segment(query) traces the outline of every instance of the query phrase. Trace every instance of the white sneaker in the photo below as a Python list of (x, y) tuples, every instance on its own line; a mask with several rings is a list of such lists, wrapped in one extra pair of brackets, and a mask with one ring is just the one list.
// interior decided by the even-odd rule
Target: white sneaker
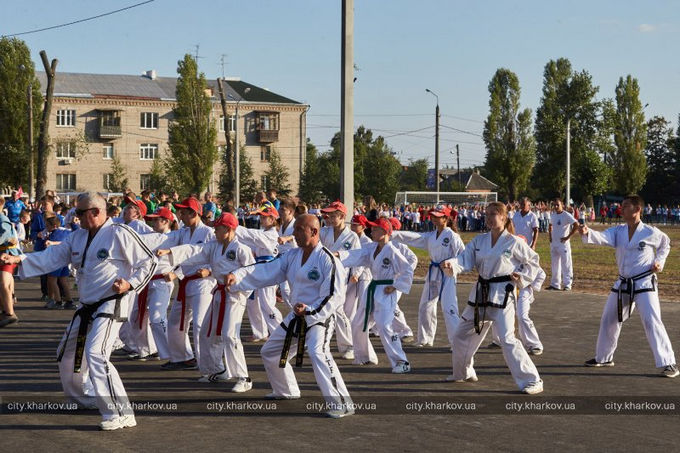
[(536, 382), (534, 382), (529, 384), (525, 387), (522, 390), (523, 393), (533, 395), (533, 394), (537, 394), (543, 392), (543, 382), (544, 381), (540, 380)]
[(336, 409), (326, 412), (326, 415), (330, 418), (338, 419), (341, 418), (352, 415), (355, 413), (354, 409), (350, 408), (345, 408), (344, 410), (342, 409)]
[(349, 349), (347, 349), (341, 356), (342, 359), (349, 360), (354, 360), (355, 358), (354, 350), (351, 348)]
[(418, 348), (429, 347), (433, 347), (433, 343), (429, 343), (419, 342), (420, 343), (416, 343), (414, 346)]
[(206, 383), (207, 382), (213, 382), (211, 383), (228, 381), (230, 378), (227, 373), (225, 369), (223, 372), (217, 373), (202, 376), (202, 377), (197, 381)]
[(544, 349), (536, 347), (535, 348), (531, 348), (528, 352), (529, 355), (539, 356), (542, 355)]
[(662, 372), (662, 375), (669, 378), (674, 378), (680, 375), (680, 372), (675, 364), (671, 365), (666, 366)]
[(272, 392), (272, 393), (265, 395), (264, 399), (271, 400), (293, 400), (300, 399), (300, 395), (291, 395), (285, 396), (276, 394)]
[(100, 429), (106, 431), (110, 431), (128, 427), (133, 427), (137, 425), (134, 415), (124, 415), (108, 420), (103, 420), (99, 425)]
[(453, 375), (453, 374), (449, 375), (445, 378), (446, 383), (447, 382), (454, 382), (458, 383), (467, 382), (476, 382), (478, 381), (478, 377), (476, 375), (468, 378), (466, 379), (455, 379)]
[(252, 382), (250, 378), (248, 377), (243, 378), (243, 377), (238, 379), (238, 380), (234, 386), (231, 390), (231, 392), (240, 393), (246, 392), (252, 389)]
[(409, 362), (401, 361), (399, 361), (392, 370), (392, 373), (397, 374), (401, 374), (408, 373), (412, 370), (411, 369)]

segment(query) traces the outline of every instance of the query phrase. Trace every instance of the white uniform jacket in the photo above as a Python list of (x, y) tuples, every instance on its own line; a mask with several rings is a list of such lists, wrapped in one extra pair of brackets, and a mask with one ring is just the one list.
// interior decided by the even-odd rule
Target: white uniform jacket
[(392, 286), (402, 293), (409, 294), (413, 278), (413, 269), (411, 265), (397, 247), (389, 242), (383, 246), (382, 250), (375, 256), (378, 243), (374, 242), (358, 250), (342, 251), (338, 252), (341, 261), (345, 267), (365, 266), (370, 268), (374, 280), (393, 280)]
[[(292, 236), (293, 234), (295, 223), (294, 217), (287, 226), (281, 225), (278, 230), (278, 233), (280, 237), (288, 236)], [(292, 240), (283, 244), (278, 244), (278, 250), (279, 254), (283, 254), (291, 249), (298, 247), (294, 238)]]
[[(336, 240), (334, 238), (334, 227), (322, 227), (320, 233), (320, 242), (333, 253), (338, 251), (360, 249), (362, 245), (361, 244), (358, 236), (349, 227), (345, 227)], [(363, 269), (359, 268), (357, 269), (351, 268), (353, 269), (347, 269), (349, 276), (359, 277)]]
[(236, 230), (236, 237), (240, 243), (245, 245), (251, 248), (256, 257), (262, 257), (269, 256), (273, 258), (278, 255), (278, 239), (279, 235), (275, 226), (266, 230), (262, 229), (249, 229), (239, 225)]

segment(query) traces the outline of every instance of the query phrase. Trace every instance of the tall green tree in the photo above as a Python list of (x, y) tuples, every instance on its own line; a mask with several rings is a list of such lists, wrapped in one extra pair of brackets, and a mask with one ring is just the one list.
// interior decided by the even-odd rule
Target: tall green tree
[(616, 90), (616, 113), (615, 122), (616, 126), (615, 137), (616, 151), (613, 157), (614, 174), (613, 178), (614, 186), (618, 193), (623, 194), (637, 193), (645, 183), (647, 172), (647, 164), (644, 152), (647, 139), (647, 129), (642, 104), (639, 98), (639, 85), (637, 79), (629, 75), (625, 79), (620, 77)]
[(372, 195), (378, 203), (393, 203), (395, 199), (395, 195), (399, 188), (399, 178), (402, 172), (402, 166), (385, 142), (383, 136), (379, 136), (367, 147), (366, 160), (364, 163), (364, 180), (358, 191), (359, 196)]
[[(111, 171), (110, 175), (109, 185), (106, 189), (112, 192), (124, 192), (129, 184), (129, 180), (127, 175), (127, 171), (125, 167), (122, 163), (117, 154), (111, 159)], [(156, 162), (153, 163), (156, 165)]]
[(278, 193), (276, 194), (286, 198), (291, 192), (289, 181), (289, 169), (283, 164), (280, 153), (274, 148), (272, 148), (269, 158), (269, 169), (264, 173), (269, 182), (269, 189), (273, 189)]
[(485, 166), (491, 179), (497, 182), (511, 201), (515, 200), (526, 187), (536, 160), (535, 143), (532, 133), (530, 109), (520, 110), (520, 87), (518, 78), (511, 70), (501, 68), (496, 71), (488, 86), (490, 94), (489, 107), (490, 111), (485, 123), (483, 137), (487, 150)]
[(677, 202), (678, 190), (679, 183), (676, 178), (678, 164), (678, 156), (675, 144), (676, 138), (673, 133), (671, 123), (661, 116), (655, 116), (647, 122), (647, 142), (645, 151), (648, 167), (647, 180), (641, 192), (646, 201), (657, 203)]
[(241, 146), (239, 152), (240, 152), (239, 161), (239, 172), (240, 200), (241, 204), (254, 200), (255, 195), (258, 191), (258, 185), (254, 178), (254, 173), (252, 165), (252, 160), (250, 156), (248, 156), (244, 146)]
[(319, 162), (318, 151), (316, 147), (309, 138), (307, 139), (305, 161), (303, 171), (301, 178), (298, 197), (305, 203), (316, 203), (320, 202), (322, 198), (321, 185), (321, 181), (318, 175), (319, 173)]
[(216, 142), (217, 131), (210, 116), (212, 108), (211, 100), (206, 93), (208, 87), (204, 73), (199, 73), (196, 60), (187, 53), (182, 60), (178, 62), (178, 77), (176, 89), (177, 106), (173, 109), (173, 119), (169, 126), (169, 142), (170, 152), (167, 169), (178, 183), (177, 191), (184, 193), (200, 193), (206, 189), (212, 176), (213, 168), (218, 156)]
[(419, 159), (417, 160), (410, 160), (409, 164), (400, 176), (400, 190), (405, 191), (424, 191), (426, 188), (426, 183), (428, 167), (427, 159)]
[[(14, 187), (23, 186), (26, 191), (29, 178), (29, 149), (33, 149), (34, 163), (36, 159), (36, 148), (43, 101), (38, 80), (35, 75), (35, 70), (28, 47), (22, 39), (2, 37), (0, 41), (0, 156), (2, 156), (2, 165), (0, 165), (0, 186), (8, 185)], [(33, 106), (33, 130), (34, 142), (29, 148), (28, 137), (28, 93), (31, 84), (31, 94)]]

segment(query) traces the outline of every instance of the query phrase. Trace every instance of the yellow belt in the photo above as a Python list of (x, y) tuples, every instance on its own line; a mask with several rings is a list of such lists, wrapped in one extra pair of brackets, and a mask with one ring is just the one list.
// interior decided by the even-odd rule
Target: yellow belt
[(0, 246), (0, 251), (8, 251), (6, 250), (17, 248), (17, 246), (16, 244), (14, 245)]

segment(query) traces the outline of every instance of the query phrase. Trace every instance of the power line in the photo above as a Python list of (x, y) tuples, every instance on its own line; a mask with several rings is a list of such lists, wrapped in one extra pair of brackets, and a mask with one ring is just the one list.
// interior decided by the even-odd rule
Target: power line
[(66, 23), (43, 28), (11, 34), (3, 36), (9, 37), (18, 36), (40, 32), (64, 27), (88, 21), (111, 15), (120, 12), (127, 10), (153, 2), (154, 0), (148, 0), (127, 7), (90, 17)]

